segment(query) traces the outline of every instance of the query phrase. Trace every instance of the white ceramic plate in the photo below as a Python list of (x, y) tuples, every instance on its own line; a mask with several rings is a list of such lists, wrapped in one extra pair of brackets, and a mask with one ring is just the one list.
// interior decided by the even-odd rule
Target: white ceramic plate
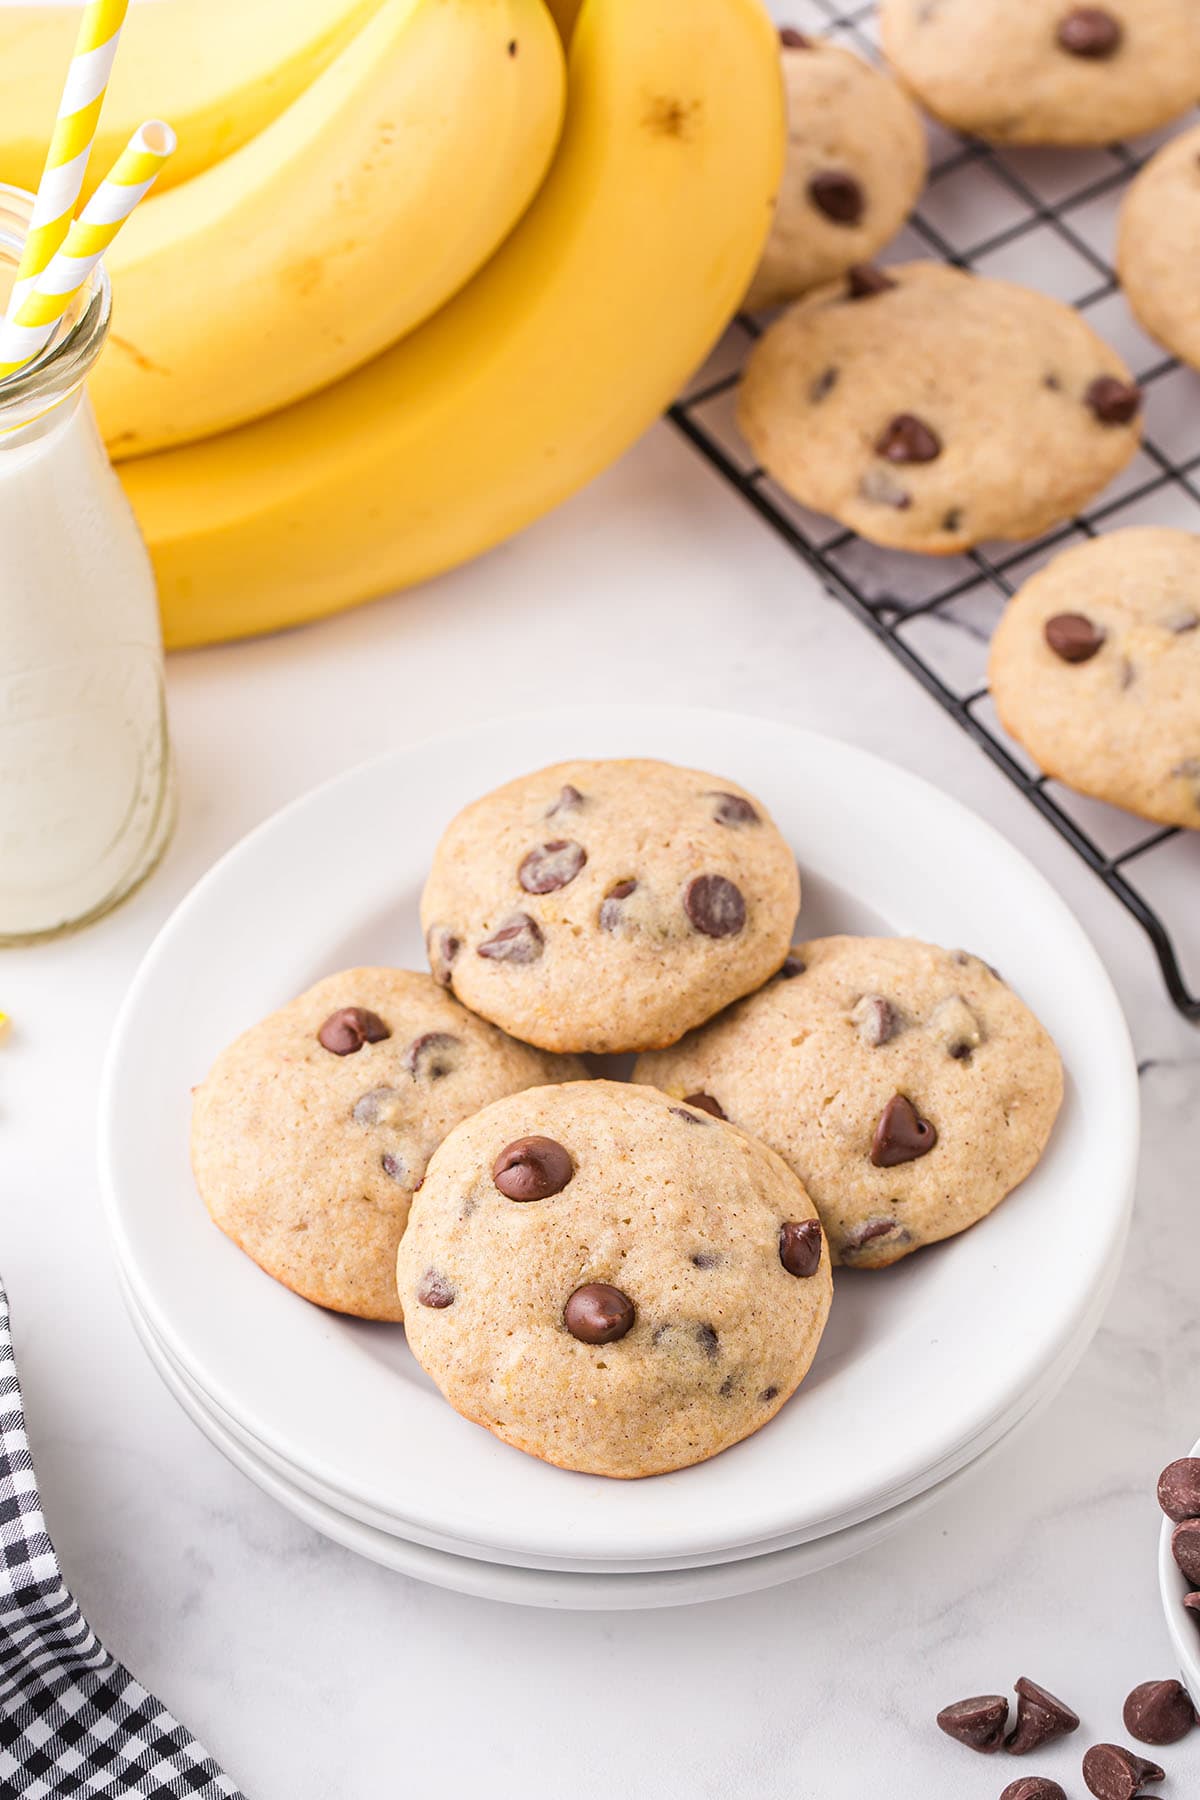
[(808, 1544), (722, 1565), (638, 1573), (577, 1573), (524, 1568), (473, 1559), (422, 1546), (364, 1524), (304, 1492), (246, 1447), (174, 1364), (122, 1284), (133, 1327), (165, 1385), (203, 1434), (243, 1473), (272, 1498), (317, 1531), (350, 1550), (396, 1572), (463, 1594), (511, 1603), (569, 1610), (643, 1610), (703, 1602), (763, 1590), (836, 1565), (873, 1547), (952, 1492), (960, 1477), (952, 1477), (913, 1499), (866, 1522)]
[[(248, 1436), (327, 1487), (419, 1529), (496, 1553), (583, 1562), (695, 1558), (773, 1539), (825, 1532), (884, 1507), (995, 1438), (1029, 1405), (1041, 1379), (1079, 1339), (1122, 1250), (1136, 1157), (1137, 1105), (1134, 1063), (1120, 1009), (1096, 954), (1050, 886), (988, 825), (917, 778), (849, 746), (785, 727), (718, 714), (614, 707), (528, 716), (394, 753), (312, 792), (251, 834), (200, 881), (160, 934), (132, 985), (112, 1040), (101, 1106), (101, 1170), (118, 1256), (141, 1307), (176, 1361)], [(409, 1356), (401, 1330), (344, 1320), (309, 1306), (267, 1278), (212, 1227), (194, 1192), (187, 1159), (189, 1091), (230, 1037), (325, 973), (358, 962), (423, 963), (416, 902), (432, 850), (447, 820), (464, 802), (517, 773), (570, 756), (658, 755), (731, 777), (761, 795), (797, 852), (805, 882), (802, 931), (885, 929), (970, 947), (998, 966), (1053, 1032), (1068, 1068), (1067, 1100), (1048, 1153), (1032, 1178), (981, 1226), (882, 1275), (839, 1273), (833, 1317), (813, 1370), (796, 1399), (756, 1437), (697, 1468), (643, 1482), (617, 1483), (554, 1471), (455, 1416)]]
[[(1171, 1549), (1172, 1521), (1164, 1517), (1161, 1524), (1158, 1558), (1159, 1587), (1168, 1630), (1183, 1683), (1195, 1704), (1200, 1708), (1200, 1617), (1183, 1606), (1183, 1597), (1193, 1589), (1176, 1564)], [(1187, 1454), (1200, 1458), (1200, 1441)]]

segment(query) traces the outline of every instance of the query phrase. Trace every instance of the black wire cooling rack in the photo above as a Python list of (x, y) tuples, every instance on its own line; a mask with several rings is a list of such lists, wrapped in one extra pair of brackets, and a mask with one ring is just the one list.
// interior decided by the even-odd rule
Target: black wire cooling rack
[[(883, 551), (794, 503), (757, 465), (733, 423), (733, 401), (743, 359), (761, 328), (752, 317), (740, 316), (706, 369), (669, 413), (670, 420), (984, 751), (1141, 924), (1153, 944), (1171, 1000), (1186, 1018), (1200, 1023), (1200, 834), (1148, 827), (1132, 816), (1078, 796), (1040, 772), (998, 725), (985, 679), (987, 641), (1000, 610), (1022, 581), (1057, 551), (1116, 526), (1153, 523), (1200, 531), (1200, 378), (1168, 357), (1137, 329), (1120, 294), (1111, 258), (1116, 216), (1126, 186), (1168, 133), (1095, 151), (1006, 151), (933, 128), (930, 181), (917, 213), (883, 260), (935, 255), (957, 266), (1025, 282), (1075, 305), (1126, 358), (1144, 390), (1146, 433), (1138, 456), (1091, 510), (1029, 545), (986, 546), (950, 560)], [(791, 22), (874, 56), (873, 4), (838, 4), (836, 0), (793, 0)]]

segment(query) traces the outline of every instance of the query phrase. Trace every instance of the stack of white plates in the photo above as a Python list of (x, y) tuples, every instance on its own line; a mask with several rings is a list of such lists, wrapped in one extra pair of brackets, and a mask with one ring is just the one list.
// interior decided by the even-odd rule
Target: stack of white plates
[[(159, 1373), (200, 1429), (255, 1482), (319, 1530), (387, 1566), (457, 1590), (552, 1607), (621, 1608), (676, 1604), (765, 1587), (844, 1559), (888, 1534), (935, 1500), (1062, 1383), (1087, 1346), (1119, 1271), (1137, 1154), (1137, 1082), (1124, 1022), (1101, 963), (1057, 895), (990, 827), (923, 782), (860, 751), (807, 733), (717, 714), (616, 708), (515, 720), (388, 756), (315, 791), (260, 828), (217, 865), (179, 908), (145, 959), (113, 1037), (102, 1110), (101, 1155), (112, 1234), (133, 1322)], [(187, 1167), (190, 1090), (228, 1039), (324, 974), (364, 961), (423, 967), (416, 903), (433, 845), (459, 806), (513, 775), (560, 759), (659, 756), (733, 778), (763, 798), (796, 851), (804, 882), (801, 935), (884, 930), (970, 948), (997, 966), (1053, 1033), (1067, 1066), (1067, 1099), (1048, 1152), (1034, 1175), (979, 1227), (882, 1273), (838, 1271), (831, 1322), (809, 1378), (779, 1417), (753, 1438), (699, 1467), (635, 1483), (568, 1474), (523, 1455), (455, 1415), (409, 1355), (402, 1330), (325, 1314), (270, 1281), (208, 1222)]]

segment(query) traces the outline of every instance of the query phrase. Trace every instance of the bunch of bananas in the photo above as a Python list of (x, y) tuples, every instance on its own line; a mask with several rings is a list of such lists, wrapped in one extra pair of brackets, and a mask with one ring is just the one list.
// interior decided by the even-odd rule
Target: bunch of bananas
[[(168, 645), (184, 646), (291, 625), (433, 575), (489, 547), (540, 515), (613, 460), (663, 408), (718, 335), (745, 290), (769, 226), (785, 141), (776, 39), (757, 0), (473, 0), (176, 0), (131, 9), (93, 166), (149, 108), (173, 120), (181, 139), (170, 188), (139, 208), (107, 260), (114, 289), (114, 335), (91, 384), (97, 415), (155, 562)], [(72, 18), (59, 9), (0, 6), (0, 173), (35, 186)]]

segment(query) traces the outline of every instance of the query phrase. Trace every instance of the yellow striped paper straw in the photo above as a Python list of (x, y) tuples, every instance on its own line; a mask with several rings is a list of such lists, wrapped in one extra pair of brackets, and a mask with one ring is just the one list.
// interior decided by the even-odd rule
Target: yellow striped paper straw
[(45, 269), (66, 237), (81, 189), (127, 7), (129, 0), (89, 0), (83, 15), (36, 197), (19, 267), (6, 314), (13, 318), (37, 276)]
[(130, 214), (141, 200), (176, 147), (175, 133), (164, 121), (146, 121), (136, 130), (111, 170), (88, 201), (79, 217), (71, 223), (64, 242), (21, 302), (14, 316), (0, 324), (0, 380), (11, 374), (34, 358), (50, 339), (57, 324)]

